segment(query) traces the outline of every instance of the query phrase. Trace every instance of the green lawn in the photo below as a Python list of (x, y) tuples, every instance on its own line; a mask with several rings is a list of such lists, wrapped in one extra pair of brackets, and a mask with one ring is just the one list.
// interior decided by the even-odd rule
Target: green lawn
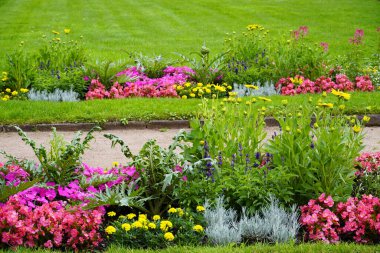
[[(13, 100), (5, 102), (0, 101), (0, 124), (26, 124), (70, 122), (93, 122), (118, 121), (122, 119), (133, 120), (178, 119), (189, 119), (198, 112), (198, 104), (202, 103), (200, 99), (188, 99), (186, 100), (174, 98), (131, 98), (127, 99), (99, 100), (73, 102), (57, 102), (19, 101)], [(380, 91), (368, 93), (362, 92), (356, 92), (352, 94), (351, 100), (347, 102), (345, 112), (349, 114), (380, 113)], [(270, 106), (281, 105), (282, 100), (287, 99), (290, 107), (296, 108), (300, 105), (307, 103), (310, 96), (316, 104), (322, 97), (321, 93), (317, 95), (301, 95), (290, 97), (276, 95), (270, 97), (274, 102), (257, 102), (258, 109), (264, 106), (268, 108), (268, 115), (272, 115), (275, 109)], [(337, 103), (337, 99), (331, 94), (324, 99), (325, 102)], [(247, 106), (242, 101), (242, 107)]]
[[(235, 247), (231, 246), (219, 247), (171, 247), (161, 250), (130, 250), (116, 246), (112, 246), (104, 252), (106, 253), (120, 253), (124, 252), (135, 253), (207, 253), (228, 253), (232, 252), (237, 253), (294, 253), (315, 253), (313, 252), (324, 253), (336, 252), (343, 253), (353, 252), (370, 253), (380, 252), (380, 247), (372, 245), (363, 245), (342, 243), (342, 244), (333, 245), (323, 244), (306, 244), (294, 245), (286, 244), (280, 245), (258, 244), (251, 246), (247, 246)], [(17, 249), (17, 252), (24, 253), (57, 253), (61, 251), (22, 249)], [(0, 251), (1, 252), (6, 252), (10, 253), (15, 251)]]
[(103, 58), (112, 59), (127, 58), (123, 50), (132, 51), (140, 51), (148, 55), (159, 54), (166, 56), (173, 56), (172, 52), (188, 53), (199, 49), (200, 45), (204, 42), (215, 52), (223, 49), (223, 44), (225, 33), (234, 31), (238, 32), (243, 31), (248, 24), (256, 23), (262, 25), (275, 35), (288, 33), (290, 29), (296, 29), (301, 25), (307, 25), (310, 29), (310, 38), (317, 42), (324, 41), (330, 43), (330, 52), (334, 55), (341, 53), (348, 47), (348, 40), (353, 34), (356, 28), (362, 28), (365, 32), (365, 41), (367, 49), (375, 46), (377, 42), (376, 26), (380, 26), (380, 2), (376, 0), (322, 0), (318, 1), (302, 0), (291, 0), (287, 1), (277, 0), (228, 0), (224, 1), (210, 0), (198, 1), (190, 0), (186, 1), (176, 0), (146, 0), (142, 1), (122, 0), (105, 1), (97, 0), (88, 1), (84, 0), (71, 1), (66, 0), (43, 1), (39, 0), (0, 0), (0, 67), (6, 53), (18, 47), (20, 41), (24, 41), (26, 49), (32, 51), (38, 47), (43, 34), (48, 34), (53, 30), (59, 30), (62, 36), (64, 28), (71, 28), (72, 37), (77, 38), (83, 34), (86, 47), (91, 55), (91, 59)]

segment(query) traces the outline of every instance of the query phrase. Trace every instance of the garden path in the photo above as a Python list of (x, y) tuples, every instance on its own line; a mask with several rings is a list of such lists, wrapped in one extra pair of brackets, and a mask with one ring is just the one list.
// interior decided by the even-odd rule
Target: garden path
[[(99, 133), (95, 133), (95, 139), (91, 143), (91, 148), (84, 153), (83, 161), (92, 166), (110, 167), (113, 161), (117, 161), (122, 163), (126, 161), (125, 158), (118, 147), (112, 149), (110, 141), (102, 136), (105, 133), (111, 133), (125, 140), (129, 146), (133, 154), (137, 153), (145, 142), (150, 139), (156, 139), (158, 144), (166, 147), (170, 144), (172, 139), (179, 130), (180, 129), (169, 129), (166, 131), (155, 129), (143, 129), (139, 130), (133, 129), (129, 129), (125, 130), (110, 130)], [(0, 149), (19, 158), (23, 158), (37, 160), (30, 147), (25, 145), (16, 132), (0, 132)], [(365, 136), (364, 143), (365, 145), (364, 152), (371, 152), (380, 151), (380, 127), (365, 128)], [(27, 135), (39, 144), (47, 145), (50, 139), (51, 134), (47, 132), (28, 132)], [(74, 136), (74, 132), (57, 132), (64, 135), (65, 140), (70, 140)], [(274, 131), (279, 131), (275, 126), (266, 128), (269, 137), (272, 135)], [(0, 156), (0, 161), (4, 159)]]

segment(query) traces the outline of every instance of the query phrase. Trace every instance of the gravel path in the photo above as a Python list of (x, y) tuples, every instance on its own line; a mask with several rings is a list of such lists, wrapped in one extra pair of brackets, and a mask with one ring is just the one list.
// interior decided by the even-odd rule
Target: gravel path
[[(170, 144), (172, 139), (179, 130), (180, 129), (170, 129), (166, 131), (162, 131), (154, 129), (150, 129), (134, 130), (129, 129), (127, 130), (110, 130), (99, 133), (95, 133), (95, 141), (91, 141), (91, 148), (85, 152), (83, 159), (85, 162), (92, 166), (110, 167), (113, 161), (117, 161), (122, 163), (126, 161), (125, 158), (118, 147), (111, 149), (111, 142), (102, 136), (105, 133), (111, 133), (122, 138), (129, 146), (133, 154), (136, 154), (147, 140), (152, 139), (156, 139), (158, 144), (166, 147)], [(8, 132), (6, 133), (0, 133), (0, 150), (3, 150), (19, 158), (23, 158), (37, 160), (30, 147), (25, 145), (16, 132)], [(371, 152), (380, 151), (380, 127), (365, 128), (365, 137), (364, 141), (365, 147), (364, 151)], [(51, 136), (51, 132), (28, 132), (27, 135), (39, 144), (47, 145)], [(64, 135), (65, 140), (70, 140), (74, 136), (74, 132), (57, 132)], [(278, 130), (274, 127), (267, 128), (268, 136), (271, 136), (274, 131)], [(4, 159), (0, 156), (0, 161)]]

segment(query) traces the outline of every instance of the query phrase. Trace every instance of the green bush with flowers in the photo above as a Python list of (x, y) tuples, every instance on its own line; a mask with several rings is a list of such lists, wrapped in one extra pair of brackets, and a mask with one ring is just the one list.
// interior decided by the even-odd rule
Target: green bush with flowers
[(164, 217), (157, 215), (153, 215), (149, 220), (147, 214), (140, 214), (130, 213), (126, 215), (120, 215), (116, 218), (116, 213), (112, 211), (107, 213), (108, 216), (111, 220), (110, 224), (105, 228), (105, 232), (110, 243), (130, 248), (150, 248), (155, 249), (160, 248), (164, 248), (168, 246), (179, 245), (190, 245), (194, 246), (199, 245), (202, 243), (205, 236), (204, 230), (205, 224), (203, 213), (205, 209), (203, 206), (197, 206), (196, 211), (171, 207), (168, 210)]

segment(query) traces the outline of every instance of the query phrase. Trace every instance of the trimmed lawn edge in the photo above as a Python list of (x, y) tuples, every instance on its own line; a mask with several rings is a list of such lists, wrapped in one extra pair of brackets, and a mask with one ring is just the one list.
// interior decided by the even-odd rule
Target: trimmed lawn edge
[[(190, 124), (189, 120), (154, 120), (150, 121), (130, 121), (124, 124), (118, 121), (119, 122), (91, 123), (70, 123), (36, 124), (31, 124), (19, 125), (15, 124), (7, 125), (0, 125), (0, 132), (16, 132), (15, 126), (19, 126), (23, 131), (30, 132), (37, 131), (46, 132), (50, 131), (54, 127), (58, 131), (70, 131), (89, 130), (95, 126), (100, 126), (104, 130), (129, 129), (169, 129), (190, 128)], [(368, 127), (380, 127), (380, 114), (369, 114), (370, 120), (366, 125)], [(265, 122), (268, 127), (278, 126), (277, 121), (272, 117), (266, 117)], [(364, 115), (358, 115), (360, 120)]]

